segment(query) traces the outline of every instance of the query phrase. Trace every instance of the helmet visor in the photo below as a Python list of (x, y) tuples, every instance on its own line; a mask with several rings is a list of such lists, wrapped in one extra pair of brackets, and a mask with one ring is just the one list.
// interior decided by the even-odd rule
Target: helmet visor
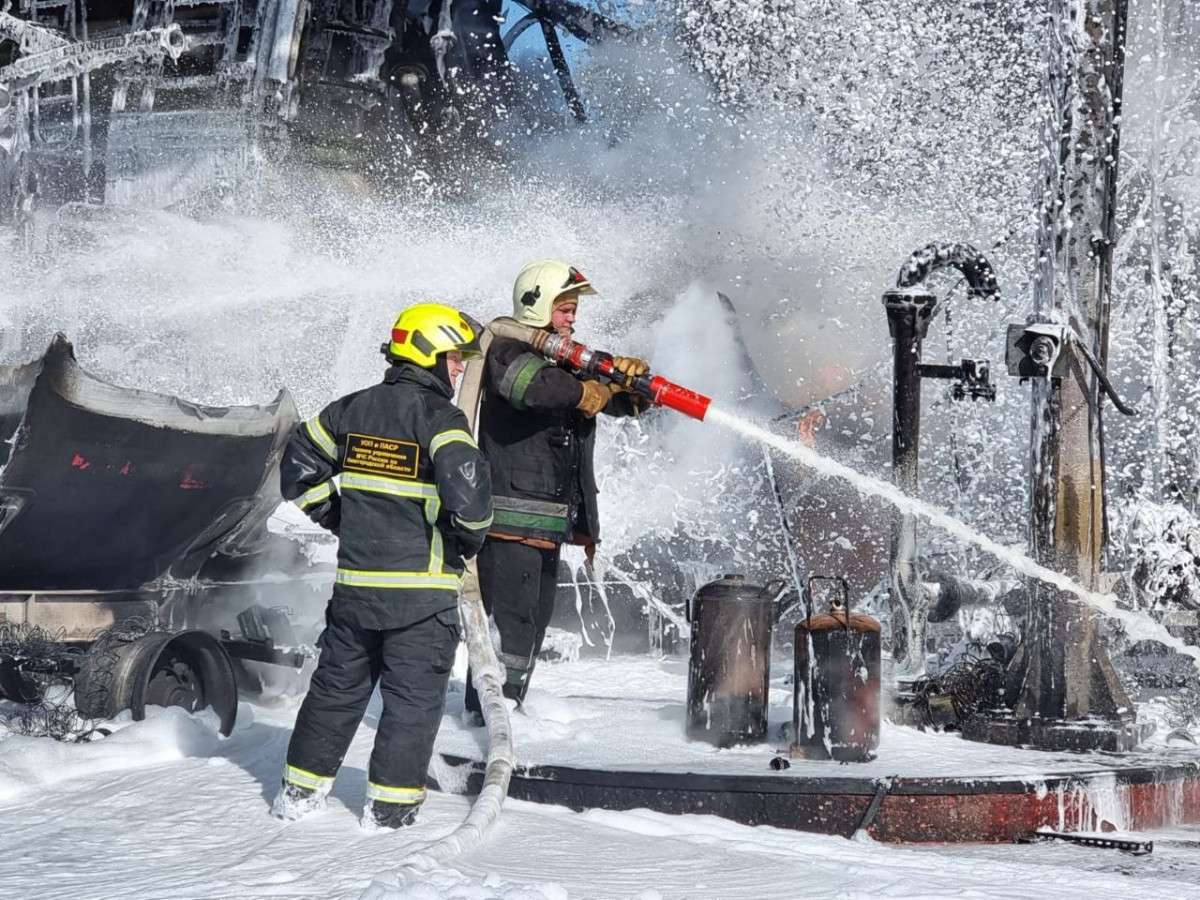
[(480, 339), (483, 329), (477, 320), (466, 314), (460, 312), (461, 317), (469, 327), (472, 333), (471, 339), (457, 347), (464, 361), (482, 358), (483, 354)]

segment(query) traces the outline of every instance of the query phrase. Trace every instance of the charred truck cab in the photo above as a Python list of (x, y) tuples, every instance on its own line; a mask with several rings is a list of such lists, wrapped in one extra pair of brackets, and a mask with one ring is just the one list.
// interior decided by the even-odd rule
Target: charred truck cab
[(246, 661), (299, 667), (311, 653), (299, 645), (280, 607), (319, 587), (278, 577), (303, 550), (290, 539), (270, 533), (265, 523), (279, 504), (278, 460), (297, 415), (285, 390), (270, 405), (249, 407), (204, 407), (164, 395), (118, 387), (90, 376), (76, 363), (71, 345), (59, 334), (42, 358), (24, 366), (0, 367), (0, 699), (36, 703), (50, 684), (74, 686), (76, 707), (81, 717), (103, 719), (129, 708), (138, 719), (149, 705), (213, 708), (225, 734), (232, 730), (237, 704), (237, 673)]

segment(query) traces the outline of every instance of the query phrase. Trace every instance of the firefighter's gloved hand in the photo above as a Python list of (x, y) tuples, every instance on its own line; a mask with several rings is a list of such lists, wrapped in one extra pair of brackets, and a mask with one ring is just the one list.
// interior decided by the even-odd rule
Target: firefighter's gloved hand
[(597, 381), (582, 381), (581, 385), (583, 390), (582, 395), (576, 406), (586, 416), (591, 418), (605, 408), (612, 396), (612, 390), (607, 386)]
[[(646, 374), (650, 371), (649, 363), (639, 358), (617, 356), (613, 358), (613, 366), (615, 370), (623, 374), (627, 379)], [(629, 390), (629, 388), (623, 386), (619, 386), (621, 390)]]
[(308, 517), (321, 527), (327, 529), (335, 535), (339, 535), (341, 511), (341, 494), (335, 491), (327, 501), (307, 510)]

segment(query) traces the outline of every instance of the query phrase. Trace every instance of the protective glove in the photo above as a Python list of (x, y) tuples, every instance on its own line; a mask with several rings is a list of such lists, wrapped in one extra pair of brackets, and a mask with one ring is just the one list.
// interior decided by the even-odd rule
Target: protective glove
[(310, 519), (323, 528), (327, 529), (335, 535), (339, 535), (341, 510), (341, 498), (339, 492), (333, 491), (329, 499), (313, 507), (309, 508), (306, 512)]
[[(613, 368), (627, 377), (625, 378), (631, 379), (637, 376), (647, 374), (650, 370), (649, 364), (640, 358), (617, 356), (613, 358)], [(618, 385), (619, 389), (628, 391), (630, 389), (622, 385)]]
[(593, 417), (607, 405), (612, 397), (612, 390), (607, 386), (597, 381), (582, 381), (581, 385), (583, 389), (582, 396), (575, 406), (589, 418)]

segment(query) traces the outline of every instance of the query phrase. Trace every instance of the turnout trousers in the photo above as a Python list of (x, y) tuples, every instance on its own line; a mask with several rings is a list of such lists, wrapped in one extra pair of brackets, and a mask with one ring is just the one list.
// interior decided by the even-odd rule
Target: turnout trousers
[(385, 630), (364, 629), (340, 620), (331, 606), (326, 628), (317, 644), (321, 649), (318, 665), (298, 715), (289, 746), (285, 781), (327, 791), (340, 767), (378, 682), (383, 703), (368, 773), (368, 800), (415, 805), (424, 799), (428, 765), (444, 708), (447, 685), (460, 635), (457, 609), (446, 610), (403, 627)]
[[(500, 639), (499, 661), (505, 670), (504, 694), (511, 699), (523, 700), (553, 612), (557, 584), (560, 547), (538, 548), (515, 541), (489, 537), (477, 557), (477, 570), (484, 607), (495, 623)], [(479, 712), (479, 701), (468, 675), (466, 709)]]

